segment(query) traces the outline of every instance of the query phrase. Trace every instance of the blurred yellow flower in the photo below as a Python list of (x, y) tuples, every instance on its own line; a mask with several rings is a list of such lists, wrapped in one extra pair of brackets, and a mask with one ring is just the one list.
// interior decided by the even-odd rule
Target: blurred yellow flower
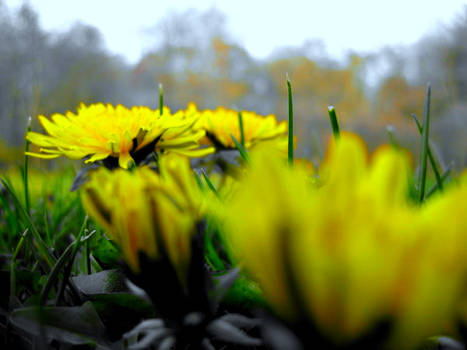
[(167, 155), (160, 158), (160, 175), (150, 168), (146, 167), (140, 167), (131, 172), (119, 169), (112, 172), (102, 167), (92, 174), (90, 181), (84, 185), (82, 192), (83, 205), (90, 215), (105, 228), (121, 249), (125, 260), (135, 273), (140, 272), (138, 253), (144, 253), (149, 258), (158, 258), (162, 253), (166, 253), (176, 270), (180, 280), (184, 281), (190, 259), (190, 247), (192, 234), (196, 231), (195, 227), (204, 212), (202, 194), (197, 184), (187, 158), (175, 155)]
[[(194, 127), (198, 130), (206, 130), (206, 135), (205, 142), (221, 148), (236, 148), (231, 136), (232, 134), (240, 143), (242, 138), (239, 121), (239, 112), (237, 111), (220, 107), (214, 110), (208, 110), (198, 111), (196, 105), (191, 102), (186, 111), (186, 115), (201, 115)], [(278, 122), (274, 115), (262, 116), (250, 111), (242, 111), (243, 131), (243, 138), (245, 147), (249, 149), (261, 142), (269, 142), (270, 146), (286, 151), (287, 149), (287, 122)]]
[(305, 169), (287, 167), (283, 161), (275, 159), (267, 152), (251, 153), (251, 168), (235, 196), (220, 212), (223, 217), (231, 250), (237, 254), (240, 263), (257, 279), (271, 303), (284, 318), (292, 320), (305, 316), (318, 327), (321, 333), (339, 345), (348, 343), (369, 331), (380, 322), (389, 318), (394, 322), (391, 340), (393, 348), (411, 348), (424, 337), (442, 331), (448, 322), (453, 319), (466, 275), (467, 195), (467, 185), (454, 187), (419, 207), (412, 206), (407, 199), (407, 186), (409, 171), (407, 156), (391, 148), (382, 148), (370, 160), (364, 142), (355, 135), (342, 133), (340, 139), (331, 145), (325, 161), (319, 170), (319, 187), (314, 185)]
[(121, 167), (126, 169), (136, 160), (142, 160), (153, 151), (167, 150), (193, 156), (201, 156), (212, 152), (209, 148), (200, 149), (198, 141), (205, 135), (203, 130), (194, 131), (192, 127), (196, 120), (194, 116), (190, 118), (179, 112), (172, 115), (168, 108), (164, 108), (161, 116), (159, 110), (152, 110), (146, 107), (133, 107), (129, 109), (121, 105), (114, 106), (99, 103), (87, 106), (83, 104), (78, 108), (77, 114), (70, 112), (63, 114), (53, 114), (50, 119), (40, 115), (38, 119), (48, 135), (44, 135), (36, 132), (28, 132), (26, 138), (32, 143), (40, 147), (40, 153), (28, 152), (28, 155), (43, 158), (55, 158), (63, 155), (72, 159), (80, 159), (88, 156), (87, 163), (107, 159), (113, 159)]

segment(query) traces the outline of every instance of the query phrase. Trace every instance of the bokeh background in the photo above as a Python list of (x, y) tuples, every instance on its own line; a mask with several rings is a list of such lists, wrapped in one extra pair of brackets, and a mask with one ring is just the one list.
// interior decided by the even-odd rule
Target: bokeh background
[[(46, 29), (39, 14), (44, 11), (40, 4), (51, 6), (52, 1), (12, 2), (0, 0), (0, 163), (2, 167), (21, 161), (27, 117), (33, 116), (33, 128), (39, 130), (36, 115), (75, 110), (80, 103), (105, 102), (116, 104), (157, 106), (157, 85), (162, 82), (165, 92), (165, 102), (173, 110), (184, 108), (191, 100), (201, 108), (214, 108), (220, 105), (231, 108), (254, 110), (262, 114), (276, 114), (279, 119), (286, 119), (287, 103), (285, 73), (289, 75), (293, 85), (299, 155), (319, 160), (330, 131), (327, 113), (327, 105), (335, 106), (343, 128), (360, 133), (372, 148), (389, 140), (387, 129), (389, 125), (399, 143), (417, 153), (420, 142), (410, 113), (422, 114), (426, 82), (432, 83), (432, 146), (443, 165), (458, 169), (467, 166), (467, 5), (461, 6), (448, 22), (434, 24), (426, 33), (410, 43), (381, 45), (373, 50), (347, 50), (344, 54), (336, 55), (327, 51), (328, 43), (303, 27), (307, 38), (298, 45), (290, 33), (290, 44), (272, 48), (269, 54), (259, 58), (249, 51), (228, 25), (230, 14), (214, 7), (203, 9), (187, 6), (164, 12), (152, 25), (140, 26), (146, 44), (141, 54), (130, 56), (126, 53), (109, 49), (105, 37), (97, 27), (80, 20), (60, 28)], [(268, 11), (253, 14), (259, 21), (251, 21), (252, 15), (245, 6), (245, 27), (253, 33), (262, 25), (277, 27), (287, 36), (287, 30), (294, 22), (294, 14), (284, 14), (284, 20), (276, 23), (267, 20)], [(327, 20), (330, 30), (346, 31), (345, 25), (340, 28), (330, 13)], [(358, 21), (367, 20), (361, 10), (347, 13)], [(400, 7), (401, 18), (420, 16)], [(396, 31), (401, 19), (396, 17), (391, 19)], [(138, 1), (133, 1), (132, 8), (131, 17), (137, 11)], [(116, 28), (125, 28), (125, 21), (118, 21)], [(99, 16), (113, 16), (111, 9)], [(373, 31), (369, 20), (368, 35)]]

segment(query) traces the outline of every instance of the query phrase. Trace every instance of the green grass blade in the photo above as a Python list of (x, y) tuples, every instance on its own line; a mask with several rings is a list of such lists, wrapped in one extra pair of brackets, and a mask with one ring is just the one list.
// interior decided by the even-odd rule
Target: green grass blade
[[(427, 149), (429, 161), (435, 175), (437, 185), (442, 192), (443, 188), (443, 182), (441, 178), (440, 173), (436, 164), (436, 162), (432, 153), (430, 145), (428, 144)], [(411, 116), (415, 122), (418, 130), (421, 135), (423, 135), (423, 128), (418, 119), (416, 115), (412, 113)]]
[(196, 171), (193, 171), (193, 174), (195, 178), (197, 184), (200, 190), (204, 192), (205, 188), (199, 175)]
[(239, 112), (238, 115), (239, 126), (240, 134), (240, 142), (243, 147), (245, 147), (244, 129), (243, 123), (243, 119), (242, 112)]
[[(55, 305), (58, 305), (62, 297), (66, 287), (69, 282), (69, 277), (70, 277), (73, 265), (77, 252), (81, 245), (85, 240), (82, 239), (83, 235), (86, 231), (86, 227), (88, 220), (88, 216), (86, 215), (75, 242), (74, 243), (73, 250), (64, 271), (63, 278), (58, 292), (55, 301)], [(87, 236), (87, 239), (91, 237), (93, 233), (92, 233)]]
[(29, 231), (27, 228), (23, 233), (17, 245), (13, 255), (12, 258), (13, 263), (15, 261), (24, 242), (25, 238), (27, 235)]
[(86, 240), (84, 244), (85, 250), (84, 254), (85, 262), (85, 273), (89, 276), (92, 272), (90, 256), (89, 241), (90, 240)]
[[(425, 197), (426, 198), (428, 198), (429, 197), (439, 189), (440, 191), (440, 189), (437, 183), (435, 183), (428, 191)], [(448, 177), (449, 177), (451, 170), (449, 167), (443, 174), (441, 177), (441, 182), (443, 182), (443, 184)]]
[(71, 242), (65, 250), (61, 255), (57, 261), (55, 265), (49, 274), (46, 283), (43, 288), (41, 292), (40, 299), (40, 305), (44, 305), (47, 298), (51, 289), (56, 282), (59, 276), (60, 271), (64, 268), (65, 265), (69, 260), (72, 254), (72, 248), (75, 246), (76, 242)]
[(294, 129), (293, 122), (294, 118), (293, 111), (293, 102), (291, 82), (289, 77), (287, 73), (286, 77), (288, 96), (288, 161), (289, 165), (293, 165), (294, 157)]
[(0, 206), (3, 210), (3, 215), (7, 225), (8, 229), (8, 234), (6, 233), (0, 234), (2, 245), (4, 246), (4, 250), (9, 250), (11, 246), (10, 242), (13, 237), (12, 236), (16, 234), (19, 230), (19, 226), (16, 213), (11, 207), (6, 196), (0, 194)]
[(24, 243), (25, 239), (26, 236), (29, 231), (27, 228), (23, 233), (17, 245), (12, 257), (10, 267), (10, 297), (14, 297), (16, 294), (16, 259), (18, 254)]
[(339, 138), (340, 134), (339, 124), (334, 106), (328, 106), (328, 112), (332, 128), (333, 134), (335, 139)]
[(391, 145), (395, 150), (400, 149), (400, 146), (395, 136), (395, 129), (392, 125), (388, 125), (386, 128), (386, 131), (388, 135)]
[(1, 181), (7, 191), (10, 195), (22, 218), (24, 222), (31, 232), (34, 239), (33, 242), (37, 249), (40, 255), (51, 269), (54, 266), (55, 260), (53, 256), (49, 253), (45, 244), (37, 229), (32, 221), (30, 217), (14, 192), (12, 188), (5, 179), (1, 179)]
[(90, 257), (91, 265), (93, 268), (95, 272), (99, 272), (103, 271), (103, 269), (98, 262), (95, 257), (94, 257), (91, 252)]
[(164, 99), (164, 95), (163, 84), (161, 83), (160, 82), (158, 87), (159, 95), (159, 105), (160, 115), (164, 114), (163, 113)]
[(241, 158), (247, 162), (249, 161), (248, 151), (246, 149), (232, 134), (230, 134), (231, 138), (240, 154)]
[[(24, 159), (23, 180), (24, 191), (25, 201), (25, 208), (27, 213), (30, 214), (30, 205), (29, 184), (28, 180), (29, 172), (29, 156), (25, 154), (30, 151), (29, 150), (30, 143), (26, 138), (25, 141), (25, 152)], [(33, 120), (29, 116), (28, 120), (26, 132), (27, 133), (31, 131), (31, 121)]]
[(216, 197), (220, 198), (219, 194), (215, 187), (210, 180), (204, 170), (202, 170), (202, 174), (205, 181), (208, 187), (216, 196)]
[(48, 216), (47, 208), (45, 206), (44, 209), (44, 220), (43, 218), (44, 224), (44, 228), (46, 236), (46, 243), (50, 246), (53, 244), (51, 239), (51, 235), (50, 230)]
[(212, 223), (208, 220), (206, 227), (205, 236), (205, 242), (206, 260), (209, 265), (216, 271), (222, 271), (226, 269), (224, 265), (217, 252), (213, 242), (213, 234)]
[(419, 201), (421, 202), (424, 200), (425, 196), (426, 177), (427, 171), (427, 165), (429, 137), (430, 110), (431, 88), (430, 83), (427, 83), (426, 94), (424, 105), (424, 115), (423, 119), (422, 140), (422, 144), (420, 165), (419, 190)]

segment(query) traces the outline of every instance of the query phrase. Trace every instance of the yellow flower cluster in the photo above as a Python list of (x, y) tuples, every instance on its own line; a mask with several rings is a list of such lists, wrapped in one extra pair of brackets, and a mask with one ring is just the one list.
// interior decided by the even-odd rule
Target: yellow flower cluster
[[(260, 283), (266, 297), (279, 315), (290, 321), (307, 319), (338, 346), (344, 346), (370, 332), (374, 326), (389, 319), (392, 325), (389, 348), (413, 348), (425, 337), (444, 331), (466, 305), (465, 287), (467, 283), (467, 219), (467, 175), (442, 193), (418, 206), (408, 200), (409, 161), (406, 154), (390, 147), (382, 147), (369, 156), (364, 142), (357, 135), (344, 133), (330, 144), (325, 160), (317, 171), (307, 160), (296, 160), (292, 168), (270, 149), (287, 150), (287, 122), (279, 122), (271, 115), (264, 117), (252, 112), (243, 112), (240, 119), (237, 111), (222, 108), (200, 111), (192, 103), (186, 109), (172, 114), (167, 107), (160, 111), (142, 107), (128, 107), (97, 104), (88, 106), (81, 105), (77, 113), (55, 114), (50, 118), (38, 117), (48, 135), (29, 131), (26, 138), (41, 149), (38, 153), (28, 152), (32, 157), (53, 158), (63, 155), (73, 159), (86, 158), (86, 162), (111, 161), (126, 170), (134, 163), (139, 164), (154, 151), (164, 153), (159, 159), (158, 172), (148, 167), (138, 167), (132, 171), (100, 169), (90, 174), (91, 180), (82, 187), (82, 200), (85, 208), (119, 245), (127, 263), (136, 274), (140, 271), (139, 253), (155, 260), (163, 254), (170, 259), (182, 284), (186, 281), (191, 255), (191, 240), (199, 221), (204, 219), (208, 206), (223, 225), (230, 251), (236, 255), (240, 264)], [(202, 156), (214, 151), (212, 147), (199, 147), (204, 143), (221, 150), (235, 148), (232, 136), (251, 150), (247, 169), (239, 172), (239, 182), (228, 176), (212, 176), (214, 184), (223, 185), (216, 194), (225, 201), (210, 201), (197, 183), (187, 158), (173, 153), (189, 156)]]
[(93, 162), (111, 157), (118, 159), (119, 166), (126, 169), (137, 158), (145, 157), (153, 151), (166, 150), (191, 156), (201, 156), (211, 153), (212, 149), (207, 148), (199, 149), (199, 141), (204, 135), (204, 130), (195, 131), (192, 127), (196, 121), (196, 117), (187, 117), (182, 111), (172, 114), (168, 108), (164, 108), (161, 116), (160, 110), (152, 110), (146, 107), (134, 107), (129, 109), (121, 105), (115, 106), (98, 103), (87, 106), (83, 104), (78, 108), (77, 114), (70, 112), (52, 115), (50, 119), (40, 115), (39, 120), (48, 135), (44, 135), (36, 132), (29, 132), (26, 136), (27, 140), (40, 147), (40, 153), (28, 152), (29, 155), (42, 158), (55, 158), (63, 155), (72, 159), (81, 159), (85, 157), (89, 157), (86, 162)]
[[(239, 118), (239, 112), (237, 111), (220, 107), (214, 110), (208, 110), (198, 111), (197, 107), (193, 103), (188, 106), (186, 113), (188, 115), (199, 115), (199, 119), (195, 125), (196, 130), (206, 130), (206, 135), (204, 142), (218, 147), (235, 149), (236, 147), (232, 139), (231, 135), (233, 135), (239, 143), (242, 139)], [(278, 122), (274, 115), (262, 116), (250, 111), (242, 111), (243, 131), (243, 139), (245, 148), (248, 150), (259, 143), (269, 142), (270, 147), (274, 147), (286, 151), (287, 147), (287, 122)]]
[(411, 204), (407, 198), (409, 166), (405, 155), (389, 147), (375, 152), (370, 163), (364, 142), (355, 135), (343, 134), (329, 149), (325, 162), (319, 171), (319, 186), (314, 183), (303, 169), (291, 169), (264, 151), (251, 156), (251, 168), (233, 199), (217, 212), (223, 216), (231, 250), (237, 254), (240, 263), (258, 280), (266, 296), (280, 315), (291, 320), (306, 317), (314, 323), (322, 333), (341, 346), (366, 333), (375, 325), (389, 317), (394, 322), (390, 344), (395, 348), (411, 348), (424, 337), (443, 331), (448, 323), (455, 318), (456, 307), (464, 291), (467, 273), (467, 252), (465, 244), (467, 237), (467, 220), (463, 219), (467, 208), (467, 185), (465, 181), (419, 207)]
[(195, 231), (195, 227), (204, 210), (202, 196), (189, 165), (188, 158), (175, 155), (167, 155), (160, 158), (160, 175), (148, 167), (140, 167), (131, 172), (120, 169), (112, 171), (102, 168), (92, 174), (91, 179), (82, 190), (82, 200), (85, 207), (91, 216), (103, 226), (120, 247), (127, 263), (137, 274), (140, 270), (138, 253), (144, 253), (149, 258), (157, 258), (163, 253), (169, 257), (178, 274), (180, 281), (184, 281), (190, 258), (190, 244), (192, 235)]

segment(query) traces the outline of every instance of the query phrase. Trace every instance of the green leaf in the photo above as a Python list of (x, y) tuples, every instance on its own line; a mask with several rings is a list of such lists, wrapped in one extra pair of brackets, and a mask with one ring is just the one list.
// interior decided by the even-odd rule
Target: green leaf
[(223, 303), (234, 306), (247, 311), (248, 310), (259, 308), (268, 308), (268, 305), (258, 284), (244, 276), (240, 275), (235, 281), (232, 286), (227, 292), (223, 300)]
[(99, 272), (88, 275), (79, 275), (71, 278), (77, 288), (79, 292), (86, 296), (97, 294), (110, 293), (115, 293), (130, 292), (125, 282), (125, 276), (121, 271), (116, 269), (112, 269)]
[(108, 345), (105, 327), (91, 302), (85, 302), (82, 306), (68, 307), (42, 307), (36, 306), (17, 309), (12, 312), (10, 319), (13, 325), (32, 335), (39, 336), (45, 335), (49, 339), (53, 339), (73, 345), (98, 343)]
[(100, 263), (110, 266), (114, 267), (114, 266), (118, 265), (121, 255), (120, 250), (108, 239), (103, 235), (98, 241), (95, 246), (92, 250), (92, 256), (96, 258)]
[(147, 318), (154, 317), (155, 315), (154, 309), (149, 301), (133, 294), (123, 293), (110, 293), (106, 294), (95, 294), (89, 297), (89, 299), (93, 304), (100, 318), (107, 329), (111, 340), (118, 340), (123, 333), (127, 332), (137, 325), (142, 319)]

